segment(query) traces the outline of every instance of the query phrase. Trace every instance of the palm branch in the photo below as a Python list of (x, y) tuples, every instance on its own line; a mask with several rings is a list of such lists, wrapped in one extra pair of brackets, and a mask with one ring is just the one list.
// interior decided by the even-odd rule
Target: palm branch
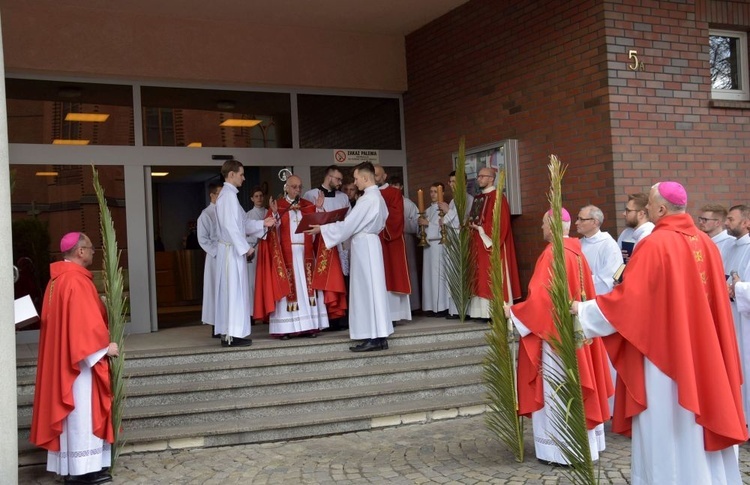
[(553, 351), (552, 357), (554, 364), (544, 366), (543, 372), (544, 378), (552, 389), (552, 395), (545, 398), (545, 405), (549, 407), (550, 423), (554, 431), (550, 437), (559, 448), (564, 458), (570, 463), (570, 467), (564, 472), (573, 483), (592, 484), (597, 482), (591, 457), (576, 350), (580, 345), (575, 336), (574, 319), (570, 312), (570, 300), (563, 245), (561, 181), (566, 170), (555, 155), (550, 155), (549, 168), (551, 186), (548, 196), (552, 212), (550, 223), (553, 257), (549, 294), (553, 304), (552, 309), (557, 336), (550, 339), (549, 343)]
[(103, 189), (99, 181), (98, 172), (92, 164), (94, 187), (98, 201), (100, 216), (100, 227), (103, 244), (103, 259), (104, 281), (108, 322), (111, 341), (117, 343), (119, 350), (119, 357), (112, 359), (110, 363), (111, 386), (113, 395), (112, 410), (112, 421), (114, 432), (114, 442), (112, 446), (112, 463), (111, 468), (114, 472), (116, 461), (124, 443), (120, 434), (125, 400), (124, 371), (125, 352), (124, 343), (124, 335), (126, 308), (126, 298), (123, 293), (124, 287), (122, 271), (119, 263), (121, 252), (118, 248), (114, 226), (110, 211), (107, 205)]
[(458, 229), (446, 224), (446, 238), (444, 250), (445, 258), (445, 277), (450, 295), (456, 307), (461, 322), (465, 321), (468, 312), (468, 308), (472, 293), (472, 285), (475, 268), (471, 247), (471, 232), (464, 227), (465, 222), (466, 202), (465, 139), (461, 137), (459, 145), (458, 159), (456, 164), (455, 187), (453, 197), (459, 223)]
[(496, 216), (493, 220), (491, 265), (490, 272), (492, 293), (494, 297), (490, 302), (491, 329), (487, 334), (488, 351), (483, 363), (483, 377), (488, 390), (490, 411), (486, 415), (487, 426), (510, 450), (515, 456), (517, 462), (524, 462), (524, 445), (522, 421), (518, 414), (516, 383), (516, 359), (513, 327), (505, 317), (503, 308), (504, 282), (504, 270), (501, 255), (500, 226), (499, 221), (501, 217), (510, 217), (502, 214), (502, 192), (504, 187), (505, 173), (500, 172), (497, 190), (498, 194), (494, 208)]

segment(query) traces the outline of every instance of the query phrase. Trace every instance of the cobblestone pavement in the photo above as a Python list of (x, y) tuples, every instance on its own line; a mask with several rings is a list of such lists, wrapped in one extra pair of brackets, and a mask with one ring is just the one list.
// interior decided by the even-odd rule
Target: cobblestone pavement
[[(468, 484), (549, 485), (567, 482), (560, 469), (541, 464), (534, 457), (529, 421), (527, 423), (525, 462), (519, 464), (485, 427), (483, 416), (465, 418), (296, 441), (214, 448), (125, 455), (120, 457), (114, 484), (194, 484), (217, 485), (240, 484), (368, 484), (372, 483), (403, 484), (424, 484), (439, 483)], [(626, 438), (608, 432), (606, 449), (601, 458), (601, 484), (628, 484), (630, 475), (630, 441)], [(23, 467), (19, 472), (19, 484), (50, 484), (63, 482), (40, 467)], [(750, 446), (744, 445), (739, 452), (745, 484), (750, 482)]]

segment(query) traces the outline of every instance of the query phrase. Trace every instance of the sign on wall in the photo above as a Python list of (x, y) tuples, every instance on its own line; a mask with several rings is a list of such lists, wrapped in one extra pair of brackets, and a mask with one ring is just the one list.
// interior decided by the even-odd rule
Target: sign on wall
[(379, 163), (379, 150), (367, 150), (345, 149), (335, 149), (333, 153), (334, 161), (336, 164), (355, 165), (364, 162), (369, 162), (375, 164)]

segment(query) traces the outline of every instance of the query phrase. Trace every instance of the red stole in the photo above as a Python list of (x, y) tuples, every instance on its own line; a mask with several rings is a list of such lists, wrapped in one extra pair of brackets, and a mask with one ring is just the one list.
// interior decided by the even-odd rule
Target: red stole
[[(538, 259), (529, 286), (526, 300), (512, 306), (513, 313), (532, 333), (521, 339), (518, 362), (518, 381), (519, 415), (530, 417), (532, 412), (540, 410), (544, 405), (542, 366), (542, 342), (557, 334), (552, 315), (552, 304), (548, 290), (553, 259), (552, 246), (548, 244)], [(613, 389), (604, 345), (602, 339), (596, 338), (589, 345), (585, 345), (577, 351), (577, 356), (584, 401), (587, 428), (591, 429), (609, 419), (610, 413), (607, 398), (613, 394)], [(595, 297), (595, 289), (590, 269), (581, 251), (580, 240), (573, 238), (563, 238), (567, 279), (571, 298), (580, 301), (582, 294), (581, 282), (587, 299)]]
[[(504, 267), (505, 277), (504, 300), (509, 301), (509, 288), (511, 289), (514, 300), (521, 297), (520, 281), (510, 221), (510, 207), (504, 194), (501, 201), (500, 230), (501, 253), (506, 263)], [(490, 257), (492, 248), (486, 248), (478, 232), (473, 230), (472, 237), (472, 245), (476, 259), (476, 265), (474, 285), (474, 294), (479, 297), (487, 299), (492, 299), (490, 284)], [(482, 226), (488, 237), (492, 237), (493, 224), (497, 190), (475, 196), (472, 206), (471, 215), (475, 224)]]
[(627, 266), (623, 280), (611, 293), (597, 297), (597, 305), (618, 333), (604, 338), (611, 360), (618, 373), (616, 388), (617, 394), (613, 420), (613, 431), (630, 436), (633, 417), (648, 407), (645, 389), (643, 358), (647, 357), (657, 368), (677, 384), (679, 405), (696, 415), (696, 422), (704, 428), (705, 450), (716, 451), (746, 441), (748, 436), (741, 400), (742, 373), (732, 316), (720, 253), (710, 238), (696, 228), (690, 215), (680, 214), (667, 216), (658, 221), (651, 235), (640, 242)]
[[(72, 385), (80, 373), (79, 362), (90, 355), (109, 346), (110, 339), (106, 319), (106, 310), (100, 299), (92, 280), (92, 274), (85, 268), (73, 262), (55, 262), (50, 267), (51, 279), (45, 292), (42, 311), (38, 361), (30, 441), (39, 447), (52, 451), (60, 451), (59, 437), (62, 432), (62, 422), (74, 408)], [(92, 422), (94, 435), (110, 443), (114, 440), (111, 413), (112, 398), (108, 358), (104, 357), (91, 368), (92, 382)]]
[(404, 205), (402, 192), (394, 187), (389, 186), (379, 190), (386, 204), (389, 214), (386, 220), (385, 228), (381, 231), (380, 236), (383, 254), (387, 291), (406, 294), (411, 294), (411, 289), (405, 245), (403, 234), (404, 228)]
[[(298, 311), (298, 296), (296, 289), (291, 236), (290, 231), (290, 217), (301, 218), (302, 215), (315, 212), (315, 205), (308, 201), (301, 198), (298, 205), (299, 211), (290, 210), (291, 202), (284, 198), (277, 201), (280, 224), (277, 230), (269, 230), (265, 240), (261, 240), (258, 246), (258, 257), (256, 273), (256, 288), (253, 317), (257, 319), (265, 319), (275, 311), (276, 302), (287, 297), (287, 311)], [(305, 275), (308, 291), (303, 297), (309, 298), (312, 306), (316, 305), (312, 283), (313, 250), (312, 243), (312, 236), (305, 234), (304, 239), (304, 261)], [(274, 217), (270, 210), (267, 217)]]

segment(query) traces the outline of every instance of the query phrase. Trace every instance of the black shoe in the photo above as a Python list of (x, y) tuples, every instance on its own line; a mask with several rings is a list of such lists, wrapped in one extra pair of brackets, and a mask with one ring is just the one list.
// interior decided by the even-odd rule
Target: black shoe
[(317, 338), (317, 333), (311, 332), (312, 333), (307, 333), (303, 335), (304, 337), (309, 338)]
[(433, 315), (437, 318), (441, 318), (445, 317), (448, 313), (448, 310), (445, 310), (437, 312)]
[(476, 318), (472, 319), (477, 323), (482, 324), (487, 324), (491, 321), (490, 320), (489, 318), (483, 318), (479, 317), (481, 318)]
[(212, 338), (221, 338), (221, 335), (219, 334), (215, 334), (214, 331), (215, 329), (213, 325), (207, 325), (210, 326)]
[(70, 484), (71, 485), (86, 484), (90, 485), (97, 484), (107, 483), (112, 481), (112, 476), (108, 472), (102, 471), (94, 472), (82, 475), (70, 476), (65, 478), (64, 482), (66, 485)]
[(370, 342), (370, 341), (371, 340), (367, 339), (365, 340), (364, 340), (359, 344), (355, 346), (351, 346), (349, 349), (352, 351), (359, 351), (354, 349), (360, 349), (362, 348)]
[(380, 350), (388, 350), (389, 347), (387, 338), (379, 338), (378, 341), (379, 339)]
[(288, 334), (284, 334), (278, 339), (283, 340), (290, 340), (291, 338), (292, 337)]
[(380, 339), (370, 339), (362, 346), (358, 346), (350, 348), (351, 351), (356, 352), (366, 352), (379, 350), (383, 350), (384, 348), (378, 340)]
[(446, 319), (451, 320), (456, 320), (460, 319), (460, 316), (457, 314), (449, 314), (445, 316)]
[[(231, 337), (221, 339), (221, 347), (247, 347), (252, 345), (252, 339), (247, 338)], [(231, 338), (231, 342), (228, 340)]]

